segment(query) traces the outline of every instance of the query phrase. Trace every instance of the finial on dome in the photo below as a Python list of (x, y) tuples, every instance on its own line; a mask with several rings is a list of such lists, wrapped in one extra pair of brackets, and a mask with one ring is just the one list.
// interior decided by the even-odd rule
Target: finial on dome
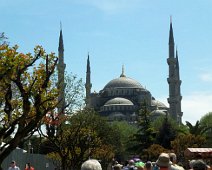
[(120, 77), (126, 77), (124, 73), (124, 65), (122, 65), (122, 75), (121, 73)]

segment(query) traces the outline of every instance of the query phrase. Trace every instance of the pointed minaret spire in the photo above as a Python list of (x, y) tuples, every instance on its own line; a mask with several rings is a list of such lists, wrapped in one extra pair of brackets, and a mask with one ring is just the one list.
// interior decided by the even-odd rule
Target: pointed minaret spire
[(124, 65), (122, 65), (122, 72), (120, 76), (121, 77), (126, 77), (124, 73), (125, 69), (124, 71)]
[(63, 52), (64, 50), (63, 39), (62, 28), (62, 24), (60, 21), (60, 30), (59, 43), (58, 51), (59, 51)]
[(172, 18), (170, 15), (170, 25), (169, 38), (169, 45), (174, 45), (174, 38), (173, 33), (172, 22)]
[(90, 63), (90, 59), (89, 54), (88, 52), (87, 63), (86, 78), (85, 89), (86, 87), (86, 106), (89, 107), (90, 97), (92, 85), (91, 82), (91, 74)]
[(87, 64), (87, 69), (86, 73), (90, 73), (90, 64), (89, 53), (88, 51)]
[(58, 60), (59, 58), (57, 66), (58, 72), (58, 82), (57, 84), (59, 93), (58, 100), (59, 104), (58, 105), (58, 113), (63, 113), (65, 108), (65, 86), (66, 86), (64, 77), (65, 75), (65, 70), (66, 64), (64, 62), (64, 49), (63, 40), (62, 29), (62, 25), (60, 22), (60, 33), (59, 38), (58, 55)]

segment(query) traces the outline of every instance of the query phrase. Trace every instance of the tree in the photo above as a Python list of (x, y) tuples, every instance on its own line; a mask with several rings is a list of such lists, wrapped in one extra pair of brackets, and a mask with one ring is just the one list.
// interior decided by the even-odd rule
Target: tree
[(133, 151), (135, 152), (133, 153), (139, 154), (153, 144), (155, 140), (155, 134), (154, 130), (151, 125), (150, 117), (150, 113), (147, 108), (147, 105), (144, 101), (142, 109), (139, 111), (138, 120), (138, 131), (134, 134), (134, 138), (132, 140), (136, 142), (136, 144), (130, 148), (129, 149)]
[(186, 126), (188, 127), (189, 131), (189, 133), (195, 136), (199, 135), (203, 135), (206, 131), (210, 129), (211, 128), (206, 125), (204, 125), (202, 124), (201, 126), (200, 121), (196, 121), (195, 125), (193, 126), (190, 122), (186, 121)]
[[(48, 136), (54, 136), (57, 130), (59, 130), (57, 126), (57, 124), (61, 123), (62, 120), (64, 120), (64, 114), (70, 114), (74, 113), (74, 111), (82, 109), (82, 108), (84, 105), (84, 98), (85, 100), (84, 93), (84, 86), (82, 80), (83, 79), (78, 79), (76, 75), (72, 74), (73, 73), (69, 74), (66, 73), (65, 76), (65, 101), (66, 103), (63, 109), (65, 113), (59, 113), (58, 114), (57, 110), (50, 112), (46, 116), (44, 122)], [(57, 74), (57, 70), (51, 80), (56, 88), (58, 83)]]
[(210, 112), (206, 114), (202, 117), (201, 117), (200, 121), (200, 125), (203, 126), (207, 127), (207, 129), (204, 134), (206, 138), (206, 142), (205, 147), (211, 147), (212, 145), (212, 112)]
[(70, 114), (77, 110), (78, 110), (82, 109), (85, 103), (84, 85), (81, 78), (79, 79), (75, 74), (71, 73), (72, 74), (66, 74), (65, 79), (66, 88), (65, 89), (65, 98), (66, 104), (65, 113), (69, 113)]
[(127, 149), (131, 147), (135, 142), (131, 140), (133, 136), (133, 133), (134, 135), (136, 131), (137, 133), (137, 128), (136, 126), (125, 121), (115, 121), (111, 123), (113, 129), (117, 129), (120, 136), (120, 140), (121, 144), (116, 147), (115, 159), (119, 162), (123, 161), (128, 159), (130, 155), (130, 153)]
[(0, 32), (0, 45), (4, 45), (8, 43), (6, 40), (8, 39), (5, 35), (3, 31), (1, 34)]
[(157, 134), (156, 140), (157, 144), (158, 144), (167, 149), (171, 149), (171, 141), (174, 140), (177, 135), (177, 130), (174, 125), (174, 124), (171, 123), (170, 119), (166, 116), (163, 121), (161, 127), (159, 128), (159, 132)]
[(108, 124), (103, 118), (96, 114), (93, 110), (89, 109), (85, 109), (79, 111), (72, 115), (66, 120), (66, 124), (62, 123), (60, 128), (59, 135), (51, 136), (46, 136), (47, 140), (49, 140), (54, 148), (54, 151), (48, 154), (51, 158), (60, 163), (59, 165), (65, 170), (69, 167), (72, 169), (79, 169), (81, 163), (91, 157), (94, 157), (101, 160), (106, 165), (113, 157), (115, 152), (115, 148), (121, 143), (119, 142), (120, 138), (119, 133)]
[[(54, 53), (46, 54), (45, 50), (40, 46), (35, 47), (34, 52), (34, 57), (31, 53), (25, 54), (18, 52), (18, 46), (10, 47), (6, 44), (2, 44), (4, 45), (0, 45), (0, 96), (0, 140), (1, 148), (0, 157), (0, 164), (10, 153), (13, 150), (22, 142), (28, 139), (37, 129), (40, 125), (41, 121), (45, 115), (56, 107), (57, 103), (57, 89), (51, 86), (50, 78), (54, 72), (55, 67), (57, 63), (57, 58)], [(12, 138), (8, 137), (12, 136)]]
[(172, 142), (171, 140), (171, 146), (174, 151), (176, 154), (179, 160), (183, 162), (185, 161), (184, 151), (188, 148), (194, 148), (201, 147), (203, 146), (205, 142), (205, 138), (199, 135), (196, 136), (191, 134), (182, 134), (178, 135)]
[(149, 160), (156, 161), (159, 155), (163, 152), (167, 153), (170, 151), (164, 148), (160, 145), (156, 144), (154, 144), (150, 146), (146, 151), (147, 155), (148, 153)]

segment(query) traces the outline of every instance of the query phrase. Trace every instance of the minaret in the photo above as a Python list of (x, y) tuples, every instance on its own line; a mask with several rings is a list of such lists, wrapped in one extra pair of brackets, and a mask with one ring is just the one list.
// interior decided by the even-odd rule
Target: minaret
[(181, 93), (181, 85), (182, 81), (180, 79), (179, 64), (178, 56), (178, 52), (176, 49), (176, 66), (175, 70), (177, 82), (176, 83), (176, 92), (177, 106), (178, 122), (181, 123), (182, 123), (182, 118), (183, 112), (181, 110), (181, 102), (182, 98)]
[(167, 62), (169, 66), (169, 77), (167, 79), (169, 86), (169, 96), (168, 100), (169, 106), (169, 111), (170, 115), (173, 119), (177, 121), (178, 120), (177, 109), (176, 91), (176, 80), (175, 69), (177, 60), (176, 59), (174, 55), (174, 45), (175, 47), (174, 40), (172, 24), (172, 20), (170, 23), (169, 40), (169, 56), (167, 60)]
[(62, 27), (60, 27), (59, 45), (58, 50), (58, 63), (57, 67), (58, 71), (58, 85), (57, 83), (59, 93), (58, 100), (59, 104), (58, 105), (58, 113), (63, 113), (65, 108), (65, 79), (64, 81), (65, 70), (66, 64), (64, 62), (64, 47), (63, 42)]
[(85, 103), (86, 101), (86, 106), (89, 106), (91, 90), (92, 86), (91, 81), (91, 75), (90, 64), (89, 55), (88, 53), (87, 63), (86, 78), (85, 89), (86, 87), (86, 99)]

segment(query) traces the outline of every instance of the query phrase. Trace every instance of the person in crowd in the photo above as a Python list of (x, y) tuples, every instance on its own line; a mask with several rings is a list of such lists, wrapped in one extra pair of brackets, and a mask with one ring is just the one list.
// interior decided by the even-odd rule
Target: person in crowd
[(145, 168), (144, 166), (145, 170), (152, 170), (153, 166), (151, 161), (147, 161), (145, 164)]
[(94, 159), (90, 159), (86, 161), (81, 165), (81, 170), (102, 170), (101, 164), (100, 164), (98, 160)]
[(8, 170), (19, 170), (21, 169), (17, 166), (15, 161), (13, 161), (15, 160), (11, 161), (10, 168), (9, 166)]
[(190, 160), (189, 163), (189, 169), (193, 169), (193, 165), (195, 161), (196, 160)]
[(152, 162), (152, 170), (159, 170), (159, 168), (156, 164), (156, 162)]
[(169, 154), (170, 158), (171, 163), (172, 162), (171, 166), (171, 170), (184, 170), (184, 168), (183, 167), (178, 165), (177, 162), (177, 157), (175, 153), (171, 153)]
[(168, 154), (166, 153), (161, 153), (158, 158), (156, 162), (156, 164), (159, 168), (161, 170), (169, 170), (172, 163), (170, 160), (170, 158)]
[(122, 170), (122, 166), (123, 167), (121, 164), (117, 163), (117, 164), (113, 166), (113, 170)]
[(132, 158), (131, 160), (126, 161), (122, 169), (123, 170), (136, 170), (137, 168), (135, 166), (135, 162)]
[(207, 166), (205, 162), (204, 161), (199, 159), (200, 160), (195, 160), (193, 164), (193, 170), (207, 170)]
[(136, 169), (134, 160), (130, 159), (132, 160), (129, 160), (128, 167), (127, 166), (128, 170), (135, 170)]
[(112, 170), (114, 170), (114, 166), (120, 163), (117, 162), (119, 161), (113, 161), (112, 164)]
[(34, 167), (30, 165), (32, 164), (28, 163), (27, 162), (25, 170), (34, 170)]
[(144, 170), (145, 162), (144, 164), (141, 160), (140, 162), (135, 163), (135, 168), (136, 166), (137, 170)]
[(124, 163), (124, 164), (122, 168), (124, 170), (128, 170), (128, 165), (129, 161), (127, 159)]

